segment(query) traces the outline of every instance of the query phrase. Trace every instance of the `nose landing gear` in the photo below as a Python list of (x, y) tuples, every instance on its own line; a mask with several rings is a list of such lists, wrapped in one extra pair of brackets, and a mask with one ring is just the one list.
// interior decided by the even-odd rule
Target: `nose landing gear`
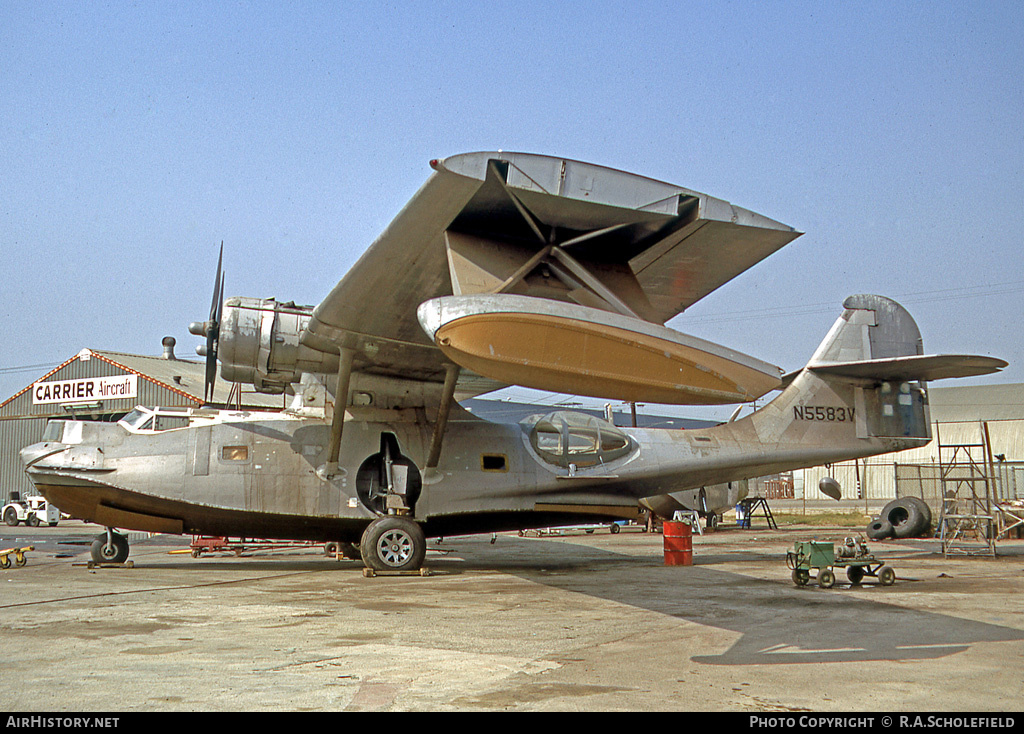
[(109, 527), (106, 532), (97, 536), (91, 544), (90, 554), (93, 562), (99, 564), (123, 564), (127, 559), (130, 552), (128, 541), (126, 537), (113, 531)]

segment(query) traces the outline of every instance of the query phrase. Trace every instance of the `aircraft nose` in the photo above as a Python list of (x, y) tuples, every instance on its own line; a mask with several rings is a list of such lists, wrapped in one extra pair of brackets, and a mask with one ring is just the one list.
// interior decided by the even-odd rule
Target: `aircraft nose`
[(41, 442), (21, 449), (20, 453), (20, 457), (26, 469), (30, 471), (38, 462), (48, 457), (61, 452), (66, 448), (65, 444), (52, 442)]

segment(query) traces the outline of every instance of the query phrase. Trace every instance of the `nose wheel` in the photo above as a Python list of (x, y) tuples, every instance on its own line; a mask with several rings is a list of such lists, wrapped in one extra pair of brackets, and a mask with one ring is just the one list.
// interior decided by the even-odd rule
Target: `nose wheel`
[(423, 531), (417, 523), (404, 517), (396, 516), (385, 516), (374, 520), (365, 530), (360, 543), (360, 552), (363, 560), (367, 567), (375, 571), (414, 571), (420, 569), (424, 561), (426, 549), (426, 541)]
[(127, 560), (130, 550), (127, 538), (108, 529), (106, 533), (98, 535), (92, 543), (90, 551), (93, 562), (98, 563), (123, 563)]

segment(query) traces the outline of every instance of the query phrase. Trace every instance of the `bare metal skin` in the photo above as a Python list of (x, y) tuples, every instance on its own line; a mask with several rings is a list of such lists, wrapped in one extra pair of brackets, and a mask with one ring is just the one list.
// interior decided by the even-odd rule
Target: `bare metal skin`
[[(420, 567), (426, 537), (540, 527), (599, 518), (637, 518), (642, 506), (667, 515), (680, 507), (715, 514), (742, 498), (746, 478), (921, 446), (930, 440), (926, 380), (991, 373), (1006, 363), (985, 357), (924, 355), (917, 325), (899, 304), (878, 296), (854, 296), (803, 371), (787, 376), (759, 360), (663, 327), (668, 319), (800, 235), (793, 228), (699, 192), (590, 164), (527, 154), (475, 153), (432, 162), (434, 174), (345, 277), (316, 308), (268, 299), (234, 298), (221, 302), (223, 279), (219, 266), (209, 320), (189, 328), (206, 339), (208, 393), (219, 361), (221, 377), (267, 392), (295, 394), (293, 407), (279, 414), (206, 409), (138, 409), (118, 424), (53, 422), (44, 441), (21, 451), (29, 476), (48, 500), (73, 516), (112, 527), (158, 532), (355, 542), (370, 567), (406, 570)], [(457, 400), (513, 383), (563, 389), (617, 401), (744, 402), (781, 388), (774, 401), (745, 418), (700, 431), (624, 429), (580, 414), (558, 412), (510, 425), (485, 422), (458, 408)], [(94, 544), (94, 559), (127, 558), (127, 540), (110, 531)], [(515, 325), (514, 338), (490, 337), (501, 325)]]

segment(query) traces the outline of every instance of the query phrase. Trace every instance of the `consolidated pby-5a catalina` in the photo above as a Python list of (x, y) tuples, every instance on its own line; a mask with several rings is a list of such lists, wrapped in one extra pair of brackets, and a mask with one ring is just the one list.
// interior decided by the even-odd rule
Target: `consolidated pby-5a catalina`
[[(921, 446), (930, 440), (926, 381), (995, 372), (1007, 364), (999, 359), (966, 355), (925, 355), (917, 325), (902, 306), (882, 296), (854, 295), (804, 368), (787, 376), (771, 364), (664, 326), (664, 322), (801, 235), (791, 227), (699, 192), (617, 170), (555, 157), (497, 152), (464, 154), (430, 162), (434, 173), (348, 273), (315, 309), (272, 299), (222, 298), (223, 278), (219, 262), (210, 319), (190, 328), (206, 339), (208, 389), (217, 375), (264, 392), (295, 394), (290, 408), (280, 413), (204, 408), (138, 408), (116, 424), (69, 421), (51, 423), (45, 440), (21, 451), (28, 473), (44, 497), (73, 516), (109, 527), (92, 546), (97, 561), (124, 561), (129, 543), (113, 529), (355, 543), (371, 569), (413, 570), (422, 567), (428, 537), (527, 529), (637, 515), (638, 506), (715, 512), (738, 501), (742, 479)], [(711, 428), (684, 430), (624, 428), (582, 413), (557, 410), (511, 425), (483, 421), (461, 408), (457, 400), (510, 385), (619, 401), (678, 404), (747, 403), (778, 389), (776, 397), (750, 415)]]

